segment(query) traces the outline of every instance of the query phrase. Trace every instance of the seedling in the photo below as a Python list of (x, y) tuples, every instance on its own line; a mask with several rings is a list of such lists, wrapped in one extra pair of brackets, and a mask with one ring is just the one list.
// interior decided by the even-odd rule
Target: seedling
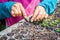
[(47, 19), (42, 22), (42, 26), (47, 27), (47, 26), (50, 21), (49, 17), (48, 19)]
[(55, 31), (59, 33), (60, 33), (60, 28), (56, 28), (56, 30)]
[(50, 26), (51, 27), (55, 26), (55, 25), (51, 23)]
[(59, 21), (57, 19), (53, 21), (50, 25), (52, 27), (58, 24)]
[(42, 21), (35, 21), (31, 22), (32, 15), (29, 19), (29, 22), (34, 24), (35, 25), (40, 25), (38, 24)]
[(34, 25), (38, 25), (39, 23), (39, 21), (34, 21), (33, 23)]
[(56, 24), (59, 23), (59, 20), (55, 19), (57, 20), (54, 20), (55, 25)]
[(42, 22), (42, 26), (46, 27), (48, 24), (46, 22)]
[(49, 19), (48, 17), (47, 22), (50, 22), (50, 18)]

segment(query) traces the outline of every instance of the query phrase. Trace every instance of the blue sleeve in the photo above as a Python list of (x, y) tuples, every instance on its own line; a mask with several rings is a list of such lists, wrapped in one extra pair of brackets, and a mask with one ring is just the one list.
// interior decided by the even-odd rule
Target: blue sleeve
[(56, 7), (57, 1), (58, 0), (41, 0), (43, 1), (39, 3), (39, 5), (44, 7), (46, 11), (49, 15), (53, 13)]
[(11, 13), (10, 15), (12, 5), (16, 3), (14, 2), (3, 2), (5, 3), (0, 3), (0, 19), (4, 19), (9, 18), (11, 17)]

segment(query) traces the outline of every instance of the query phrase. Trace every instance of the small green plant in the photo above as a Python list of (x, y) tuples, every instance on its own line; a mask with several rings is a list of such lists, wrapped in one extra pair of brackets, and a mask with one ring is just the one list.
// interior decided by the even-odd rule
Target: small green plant
[(46, 24), (41, 24), (45, 27), (48, 25)]
[(60, 28), (56, 28), (56, 32), (59, 32), (60, 34)]
[(52, 23), (51, 22), (50, 27), (53, 27), (56, 26)]
[(55, 19), (57, 20), (54, 20), (54, 23), (57, 24), (59, 23), (59, 20)]
[(43, 22), (41, 21), (34, 21), (33, 24), (38, 25)]
[(31, 22), (32, 15), (29, 19), (29, 22), (35, 24), (33, 25), (37, 25), (41, 23), (43, 21), (35, 21)]
[(42, 26), (46, 27), (48, 25), (47, 22), (42, 22)]
[(50, 18), (47, 19), (42, 22), (42, 26), (47, 27), (48, 23), (50, 22)]
[(50, 18), (46, 19), (48, 21), (46, 22), (50, 22)]
[(38, 25), (40, 23), (37, 21), (32, 22), (35, 24), (33, 25)]
[(58, 24), (59, 22), (57, 19), (53, 21), (50, 25), (52, 27)]
[(51, 27), (55, 26), (56, 23), (54, 21), (50, 24), (50, 28)]

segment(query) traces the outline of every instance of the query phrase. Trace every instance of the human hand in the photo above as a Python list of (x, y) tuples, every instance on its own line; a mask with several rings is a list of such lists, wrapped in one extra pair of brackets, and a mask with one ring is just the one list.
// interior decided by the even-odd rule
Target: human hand
[(21, 3), (17, 3), (12, 6), (11, 15), (14, 17), (18, 16), (22, 16), (26, 18), (27, 16), (24, 8)]
[(43, 20), (43, 19), (48, 17), (48, 15), (45, 10), (44, 7), (40, 6), (37, 6), (31, 19), (31, 22), (35, 21), (39, 21)]

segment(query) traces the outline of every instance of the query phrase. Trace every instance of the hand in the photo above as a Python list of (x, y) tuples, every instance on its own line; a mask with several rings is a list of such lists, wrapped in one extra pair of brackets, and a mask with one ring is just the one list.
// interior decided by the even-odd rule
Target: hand
[(24, 8), (21, 3), (17, 3), (12, 6), (11, 15), (14, 17), (18, 16), (22, 16), (23, 15), (26, 19), (26, 15), (27, 16)]
[(40, 6), (37, 6), (31, 19), (31, 22), (35, 21), (39, 21), (43, 20), (43, 19), (48, 17), (48, 15), (45, 10), (44, 7)]

